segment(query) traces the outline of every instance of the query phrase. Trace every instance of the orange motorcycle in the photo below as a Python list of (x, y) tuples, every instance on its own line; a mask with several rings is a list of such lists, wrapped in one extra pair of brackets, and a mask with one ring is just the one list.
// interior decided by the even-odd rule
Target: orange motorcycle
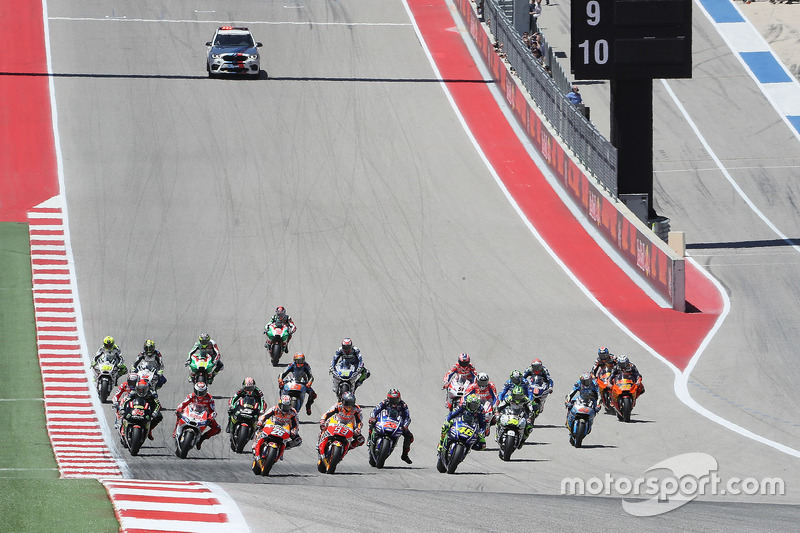
[(633, 374), (628, 372), (624, 372), (611, 384), (610, 403), (619, 421), (630, 422), (631, 413), (638, 397), (641, 393), (643, 388), (640, 383), (633, 379)]
[(604, 365), (598, 369), (595, 378), (599, 391), (599, 396), (600, 402), (608, 413), (615, 412), (611, 404), (611, 387), (609, 384), (609, 378), (611, 373), (612, 365)]

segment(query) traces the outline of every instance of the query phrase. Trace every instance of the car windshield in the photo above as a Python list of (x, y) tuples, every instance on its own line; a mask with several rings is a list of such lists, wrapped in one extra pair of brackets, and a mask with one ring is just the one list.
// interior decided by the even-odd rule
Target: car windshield
[(215, 46), (228, 47), (232, 47), (245, 46), (250, 47), (254, 46), (254, 42), (252, 36), (248, 34), (218, 34), (215, 41)]

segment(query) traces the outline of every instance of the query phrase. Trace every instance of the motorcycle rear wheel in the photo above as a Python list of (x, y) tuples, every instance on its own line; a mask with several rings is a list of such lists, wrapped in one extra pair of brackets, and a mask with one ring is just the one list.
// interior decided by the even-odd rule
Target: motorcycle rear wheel
[(392, 446), (391, 440), (387, 438), (383, 438), (381, 442), (377, 452), (376, 467), (379, 469), (383, 468), (386, 460), (389, 456), (391, 452)]
[(454, 447), (448, 461), (446, 470), (448, 474), (453, 474), (460, 463), (464, 458), (466, 454), (466, 450), (463, 443), (456, 443)]
[(272, 467), (276, 462), (278, 457), (278, 449), (272, 446), (267, 446), (267, 452), (265, 458), (263, 462), (261, 474), (263, 476), (268, 476), (270, 471)]
[(327, 470), (327, 474), (334, 474), (339, 462), (341, 461), (343, 454), (343, 450), (341, 446), (333, 446), (330, 453), (330, 457), (329, 464)]

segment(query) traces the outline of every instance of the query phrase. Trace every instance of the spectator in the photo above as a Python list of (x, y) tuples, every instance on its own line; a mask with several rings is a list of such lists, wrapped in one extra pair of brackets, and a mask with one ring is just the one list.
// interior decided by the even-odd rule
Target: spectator
[(579, 92), (579, 88), (573, 84), (572, 91), (567, 94), (566, 97), (573, 105), (578, 105), (583, 103), (582, 98)]
[(531, 19), (531, 28), (538, 30), (538, 19), (541, 13), (541, 0), (532, 0), (529, 10), (530, 15)]

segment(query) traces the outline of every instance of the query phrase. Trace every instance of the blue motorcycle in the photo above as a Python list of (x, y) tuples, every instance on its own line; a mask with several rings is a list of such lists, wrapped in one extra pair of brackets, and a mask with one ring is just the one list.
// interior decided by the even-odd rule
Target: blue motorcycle
[(570, 432), (570, 444), (577, 448), (581, 448), (583, 439), (591, 432), (592, 425), (596, 412), (594, 405), (594, 399), (588, 395), (579, 395), (567, 404), (568, 411), (567, 422)]
[(291, 398), (292, 407), (299, 413), (301, 408), (303, 405), (305, 400), (307, 389), (306, 383), (294, 380), (290, 377), (283, 383), (281, 395), (287, 395)]
[(437, 470), (441, 473), (453, 474), (458, 466), (477, 442), (481, 432), (478, 420), (473, 416), (466, 413), (454, 420), (448, 432), (442, 445), (442, 451), (438, 453)]
[(390, 456), (403, 432), (403, 422), (397, 409), (391, 407), (382, 409), (376, 419), (376, 423), (370, 435), (370, 440), (368, 449), (369, 455), (369, 465), (380, 469), (384, 466), (386, 459)]

